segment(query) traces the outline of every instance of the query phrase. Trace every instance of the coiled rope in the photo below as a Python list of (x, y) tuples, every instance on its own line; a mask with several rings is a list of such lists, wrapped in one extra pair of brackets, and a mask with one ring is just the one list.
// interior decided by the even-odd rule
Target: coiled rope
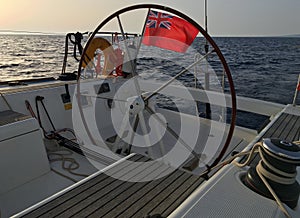
[[(270, 179), (272, 181), (283, 184), (293, 184), (295, 181), (296, 173), (294, 174), (287, 173), (277, 169), (272, 166), (266, 159), (263, 154), (262, 149), (262, 142), (257, 142), (252, 148), (247, 159), (244, 163), (240, 163), (236, 161), (232, 163), (238, 167), (244, 167), (250, 163), (255, 153), (259, 153), (261, 159), (257, 165), (256, 167), (256, 171), (260, 178), (271, 194), (275, 200), (278, 205), (280, 209), (285, 215), (286, 217), (290, 218), (291, 216), (288, 212), (280, 199), (277, 195), (276, 193), (270, 185), (266, 178)], [(267, 167), (268, 167), (278, 175), (276, 175), (268, 170), (262, 165), (263, 161), (265, 163)], [(280, 160), (280, 157), (277, 156), (265, 150), (263, 150), (273, 157)], [(283, 177), (287, 177), (288, 178), (283, 178)], [(288, 160), (283, 160), (286, 161)]]
[[(61, 162), (61, 165), (62, 169), (73, 175), (77, 176), (86, 177), (90, 175), (74, 172), (74, 170), (77, 170), (80, 166), (80, 165), (74, 158), (68, 157), (70, 156), (74, 153), (73, 152), (69, 150), (60, 148), (60, 146), (56, 141), (58, 148), (53, 150), (47, 149), (48, 158), (50, 163), (57, 162)], [(76, 183), (77, 182), (79, 182), (77, 180), (60, 172), (52, 167), (51, 166), (51, 170), (57, 174), (62, 176)]]
[[(280, 209), (285, 215), (285, 216), (289, 218), (292, 216), (288, 212), (284, 205), (268, 182), (267, 179), (278, 183), (287, 185), (292, 184), (296, 181), (296, 177), (297, 173), (288, 173), (280, 170), (276, 168), (269, 163), (266, 159), (263, 153), (264, 152), (272, 157), (285, 162), (290, 163), (294, 163), (294, 162), (283, 159), (264, 149), (263, 148), (263, 142), (259, 142), (254, 145), (250, 151), (241, 152), (229, 158), (210, 169), (211, 170), (224, 166), (232, 162), (236, 166), (240, 168), (247, 166), (252, 160), (255, 154), (259, 154), (261, 158), (259, 162), (256, 167), (256, 171), (260, 178), (271, 194), (275, 200), (278, 205)], [(249, 155), (248, 156), (245, 162), (241, 163), (233, 160), (239, 157), (245, 156)], [(204, 171), (200, 176), (204, 176), (207, 175), (208, 171)], [(274, 172), (271, 172), (264, 167), (262, 163), (264, 163), (269, 169)], [(294, 144), (300, 145), (300, 141), (293, 141)]]

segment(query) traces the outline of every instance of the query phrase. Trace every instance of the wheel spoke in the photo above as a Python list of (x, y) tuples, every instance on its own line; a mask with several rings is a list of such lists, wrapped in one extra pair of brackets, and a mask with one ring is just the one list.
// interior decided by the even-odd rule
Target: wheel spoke
[[(120, 98), (113, 98), (109, 93), (102, 95), (87, 95), (99, 99), (99, 103), (106, 103), (106, 100), (112, 100), (116, 101), (115, 106), (120, 105), (121, 113), (117, 116), (105, 117), (108, 119), (100, 120), (100, 116), (96, 116), (96, 122), (103, 122), (103, 129), (98, 129), (103, 131), (103, 140), (106, 141), (105, 137), (113, 135), (114, 141), (113, 150), (116, 149), (124, 154), (128, 151), (130, 152), (132, 145), (135, 146), (136, 142), (146, 143), (149, 148), (149, 154), (152, 158), (151, 148), (156, 156), (159, 152), (159, 145), (162, 156), (167, 156), (173, 154), (173, 150), (168, 151), (169, 147), (164, 147), (169, 141), (164, 139), (168, 139), (175, 143), (174, 150), (178, 146), (181, 152), (185, 153), (179, 157), (185, 157), (186, 154), (190, 158), (200, 161), (200, 151), (194, 149), (194, 142), (196, 143), (199, 138), (194, 139), (191, 132), (185, 133), (177, 131), (176, 120), (171, 119), (169, 123), (154, 110), (151, 104), (155, 104), (154, 97), (161, 93), (168, 92), (172, 84), (180, 77), (189, 73), (194, 66), (199, 66), (201, 87), (203, 76), (209, 69), (209, 74), (215, 75), (216, 77), (206, 79), (205, 81), (212, 81), (212, 85), (211, 90), (220, 90), (214, 87), (214, 85), (218, 86), (218, 74), (222, 67), (229, 83), (229, 89), (231, 96), (231, 103), (232, 109), (230, 126), (227, 137), (221, 152), (213, 157), (204, 164), (212, 163), (210, 167), (217, 164), (223, 156), (229, 144), (233, 134), (236, 116), (236, 100), (234, 87), (230, 71), (225, 59), (220, 50), (214, 41), (202, 27), (189, 17), (176, 10), (161, 5), (149, 4), (143, 4), (132, 6), (119, 10), (102, 21), (90, 36), (83, 51), (78, 68), (78, 84), (77, 93), (79, 110), (83, 125), (87, 132), (88, 142), (97, 143), (94, 139), (93, 132), (97, 133), (95, 130), (91, 131), (84, 115), (85, 107), (82, 107), (80, 96), (81, 94), (80, 82), (81, 74), (85, 72), (88, 77), (91, 73), (86, 70), (84, 65), (89, 65), (84, 61), (92, 61), (88, 67), (95, 68), (95, 63), (106, 64), (104, 58), (95, 60), (91, 58), (86, 58), (89, 48), (93, 48), (93, 39), (110, 25), (111, 20), (115, 22), (117, 29), (113, 29), (113, 32), (106, 32), (109, 34), (115, 34), (115, 30), (119, 31), (118, 35), (123, 37), (121, 47), (125, 54), (123, 62), (128, 64), (127, 66), (123, 65), (123, 71), (131, 74), (123, 84), (123, 79), (119, 79), (112, 90), (112, 95), (119, 94), (125, 97), (125, 101)], [(201, 55), (198, 49), (190, 49), (185, 53), (176, 55), (167, 50), (160, 51), (161, 48), (156, 52), (155, 48), (160, 47), (152, 43), (151, 47), (143, 46), (143, 36), (146, 29), (146, 25), (148, 17), (140, 19), (137, 23), (138, 33), (134, 35), (135, 48), (131, 47), (130, 42), (126, 40), (128, 36), (126, 32), (127, 26), (125, 16), (132, 16), (131, 12), (137, 11), (139, 16), (148, 12), (149, 15), (150, 10), (158, 10), (158, 13), (164, 13), (181, 18), (193, 25), (199, 32), (202, 37), (192, 42), (199, 48), (199, 43), (205, 40), (205, 48), (206, 53)], [(156, 83), (156, 87), (151, 89), (147, 90), (148, 86), (141, 81), (140, 78), (149, 79), (154, 78), (155, 82), (161, 79), (163, 80), (168, 77), (160, 77), (156, 73), (165, 73), (169, 76), (168, 71), (178, 64), (185, 68), (175, 71), (176, 75), (170, 79), (166, 80), (160, 84)], [(184, 108), (183, 113), (189, 113), (189, 109), (187, 104), (190, 99), (185, 99), (183, 94), (177, 97), (182, 98), (164, 102), (162, 98), (158, 97), (156, 104), (177, 105), (176, 109)], [(133, 112), (126, 108), (130, 102), (135, 96), (137, 103), (143, 103), (143, 106), (137, 107)], [(212, 105), (217, 104), (211, 109), (214, 116), (220, 105), (218, 99), (208, 98), (209, 103)], [(180, 130), (184, 130), (189, 124), (190, 119), (182, 120)], [(157, 63), (156, 58), (170, 60), (175, 63), (161, 61), (162, 66)], [(199, 59), (193, 61), (191, 58), (193, 54), (199, 54)], [(105, 110), (105, 116), (112, 112), (119, 112), (116, 110)], [(150, 140), (155, 139), (155, 146), (150, 146)], [(195, 132), (201, 134), (203, 130), (193, 128)], [(195, 72), (195, 89), (197, 89), (197, 76)], [(196, 124), (200, 119), (191, 120), (192, 124)], [(203, 60), (207, 64), (205, 69), (202, 65)], [(205, 84), (204, 90), (209, 90), (209, 86)], [(138, 60), (140, 65), (137, 66), (137, 60), (138, 56), (142, 58)], [(149, 123), (151, 130), (149, 133), (148, 117), (150, 117)], [(229, 108), (225, 103), (220, 107)], [(189, 83), (189, 78), (184, 81), (184, 84)], [(191, 95), (191, 101), (195, 100), (195, 96)], [(135, 151), (145, 151), (146, 147)], [(116, 129), (105, 129), (108, 126)], [(111, 83), (115, 83), (117, 79), (113, 79)], [(88, 107), (88, 112), (94, 108)], [(172, 106), (166, 108), (172, 111)], [(222, 136), (217, 139), (226, 139)], [(225, 129), (221, 134), (226, 134)], [(153, 76), (147, 73), (153, 72)], [(182, 89), (176, 89), (179, 93)], [(216, 142), (213, 146), (219, 146)], [(145, 92), (151, 90), (150, 94)], [(125, 89), (118, 89), (123, 86)], [(206, 114), (210, 114), (208, 109)], [(154, 148), (158, 148), (158, 153)], [(114, 136), (117, 131), (117, 137)], [(197, 108), (196, 115), (199, 111)], [(92, 125), (93, 128), (98, 126)], [(214, 54), (217, 56), (215, 60)], [(129, 59), (130, 63), (125, 59)], [(202, 103), (206, 103), (206, 99)], [(178, 114), (180, 117), (180, 109)], [(129, 40), (133, 39), (130, 36)], [(151, 64), (148, 67), (147, 63)], [(227, 120), (224, 120), (225, 125)], [(223, 144), (223, 141), (218, 142)], [(213, 58), (206, 58), (213, 56)], [(182, 159), (183, 162), (187, 160)]]
[(126, 111), (121, 123), (119, 134), (117, 132), (117, 136), (114, 143), (114, 151), (118, 151), (116, 150), (121, 149), (123, 150), (123, 148), (121, 148), (118, 146), (121, 140), (122, 139), (123, 139), (125, 132), (126, 128), (130, 122), (129, 119), (129, 110), (126, 110)]
[[(125, 51), (128, 56), (128, 60), (129, 59), (132, 71), (131, 73), (135, 76), (137, 76), (136, 71), (136, 64), (135, 64), (131, 61), (133, 60), (130, 53), (129, 50), (126, 40), (125, 32), (124, 31), (120, 17), (121, 16), (117, 16), (117, 18), (120, 30), (124, 41), (125, 41), (124, 45), (125, 47)], [(134, 58), (136, 59), (137, 55), (137, 51)]]
[(149, 157), (153, 157), (153, 152), (151, 148), (151, 143), (148, 133), (147, 135), (147, 130), (144, 116), (143, 112), (140, 112), (139, 115), (140, 119), (140, 123), (142, 131), (142, 132), (144, 135), (145, 140), (146, 144), (148, 147), (148, 153)]
[(126, 103), (127, 101), (123, 99), (119, 99), (114, 97), (109, 97), (101, 96), (93, 95), (85, 94), (81, 94), (81, 96), (87, 97), (98, 98), (96, 99), (111, 100), (121, 102), (122, 102)]
[[(133, 60), (130, 54), (126, 40), (126, 39), (123, 27), (121, 21), (120, 17), (118, 15), (117, 18), (120, 30), (125, 43), (124, 44), (125, 48), (125, 52), (127, 53), (130, 63), (132, 71), (133, 77), (135, 88), (137, 92), (137, 95), (142, 96), (142, 92), (139, 84), (137, 78), (136, 68), (136, 64), (134, 64), (132, 60)], [(137, 55), (137, 50), (135, 57), (136, 59)]]
[(139, 117), (140, 116), (136, 115), (133, 122), (133, 131), (130, 131), (129, 135), (130, 141), (129, 140), (128, 154), (132, 153), (131, 152), (132, 145), (134, 138), (135, 135), (134, 132), (135, 134), (139, 123)]
[(192, 154), (199, 160), (200, 160), (200, 158), (201, 154), (197, 154), (180, 136), (171, 128), (165, 123), (163, 121), (152, 109), (147, 106), (145, 108), (148, 113), (154, 117), (160, 124), (164, 126), (169, 133), (176, 139)]
[(149, 100), (149, 99), (157, 94), (162, 90), (168, 86), (170, 84), (177, 78), (183, 74), (187, 72), (197, 64), (206, 58), (212, 53), (214, 52), (214, 49), (212, 50), (206, 54), (201, 58), (197, 60), (186, 68), (180, 72), (168, 81), (162, 85), (162, 86), (157, 89), (150, 95), (146, 97), (145, 96), (145, 101)]
[(159, 129), (158, 129), (157, 125), (154, 124), (154, 127), (153, 127), (155, 131), (156, 137), (157, 135), (158, 142), (160, 146), (160, 152), (162, 157), (166, 154), (165, 147), (165, 146), (162, 139), (159, 139), (160, 133)]

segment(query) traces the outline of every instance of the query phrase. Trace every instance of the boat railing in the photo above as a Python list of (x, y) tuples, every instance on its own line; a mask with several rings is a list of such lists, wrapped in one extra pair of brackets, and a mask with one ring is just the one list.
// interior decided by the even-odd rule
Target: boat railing
[[(187, 89), (193, 98), (186, 100), (193, 100), (205, 103), (213, 104), (219, 106), (223, 106), (222, 101), (225, 97), (227, 107), (231, 107), (231, 100), (230, 95), (221, 92), (217, 92), (212, 90), (202, 90), (197, 88), (189, 87), (180, 87), (173, 85), (169, 85), (167, 88), (161, 91), (162, 94), (168, 95), (181, 98), (187, 98), (187, 96), (179, 94), (183, 92), (176, 92), (176, 90)], [(271, 102), (239, 96), (237, 96), (237, 109), (240, 110), (254, 113), (262, 115), (271, 116), (281, 111), (286, 105)], [(150, 91), (160, 86), (160, 83), (156, 82), (156, 84), (144, 81), (141, 82), (146, 91)], [(214, 102), (209, 102), (209, 99), (214, 99)]]
[(299, 73), (297, 85), (295, 91), (294, 97), (293, 100), (293, 104), (292, 102), (293, 106), (296, 106), (296, 102), (300, 88), (300, 75)]
[[(61, 73), (63, 79), (70, 75), (72, 79), (73, 77), (72, 73), (66, 73), (68, 58), (68, 57), (71, 53), (73, 57), (78, 63), (79, 61), (84, 49), (84, 45), (87, 41), (90, 36), (91, 36), (92, 32), (78, 32), (76, 33), (68, 33), (66, 34), (65, 43), (65, 49), (63, 63)], [(107, 38), (111, 37), (110, 42), (112, 44), (117, 41), (129, 40), (127, 39), (132, 38), (140, 37), (140, 35), (136, 33), (123, 33), (116, 31), (102, 31), (96, 33), (95, 37), (103, 37)], [(73, 52), (69, 52), (70, 47), (69, 44), (73, 46)]]

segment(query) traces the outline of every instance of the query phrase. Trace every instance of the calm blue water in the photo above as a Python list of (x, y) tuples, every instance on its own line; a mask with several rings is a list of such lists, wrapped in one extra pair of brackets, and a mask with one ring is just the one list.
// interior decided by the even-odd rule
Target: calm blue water
[(254, 38), (217, 38), (216, 41), (219, 45), (231, 69), (235, 85), (236, 91), (239, 95), (286, 104), (292, 102), (295, 89), (300, 71), (300, 38)]
[[(275, 38), (253, 37), (223, 37), (214, 39), (220, 48), (226, 59), (231, 70), (237, 94), (243, 96), (255, 98), (285, 104), (292, 102), (294, 92), (300, 70), (300, 38)], [(48, 77), (57, 77), (61, 72), (62, 62), (64, 54), (64, 36), (28, 35), (0, 35), (0, 81), (20, 79), (25, 78)], [(69, 56), (68, 73), (77, 70), (76, 62)], [(151, 69), (151, 66), (143, 66), (147, 68)], [(72, 50), (68, 51), (71, 55)]]
[[(286, 104), (291, 103), (299, 72), (300, 74), (300, 38), (275, 38), (253, 37), (224, 37), (220, 38), (214, 38), (223, 53), (231, 70), (235, 85), (236, 91), (239, 95), (277, 102)], [(0, 35), (0, 81), (38, 77), (57, 76), (61, 73), (62, 62), (64, 54), (64, 36), (10, 35)], [(69, 71), (76, 70), (76, 62), (69, 58)], [(69, 53), (73, 52), (70, 49)]]

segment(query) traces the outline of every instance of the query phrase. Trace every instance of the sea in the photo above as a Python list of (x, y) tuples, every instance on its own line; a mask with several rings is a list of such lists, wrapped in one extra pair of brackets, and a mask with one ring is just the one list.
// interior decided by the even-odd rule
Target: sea
[[(230, 68), (234, 83), (237, 95), (284, 104), (288, 104), (292, 103), (300, 72), (300, 38), (294, 37), (213, 37), (214, 41), (216, 42), (223, 54)], [(47, 77), (58, 77), (61, 72), (63, 59), (65, 51), (65, 36), (59, 35), (40, 35), (2, 34), (0, 37), (0, 81), (16, 80), (25, 79)], [(77, 69), (77, 63), (72, 57), (68, 57), (68, 67), (69, 73)], [(263, 117), (260, 122), (248, 125), (260, 126), (264, 119)], [(251, 116), (248, 123), (254, 122)], [(73, 51), (69, 51), (70, 56)]]

